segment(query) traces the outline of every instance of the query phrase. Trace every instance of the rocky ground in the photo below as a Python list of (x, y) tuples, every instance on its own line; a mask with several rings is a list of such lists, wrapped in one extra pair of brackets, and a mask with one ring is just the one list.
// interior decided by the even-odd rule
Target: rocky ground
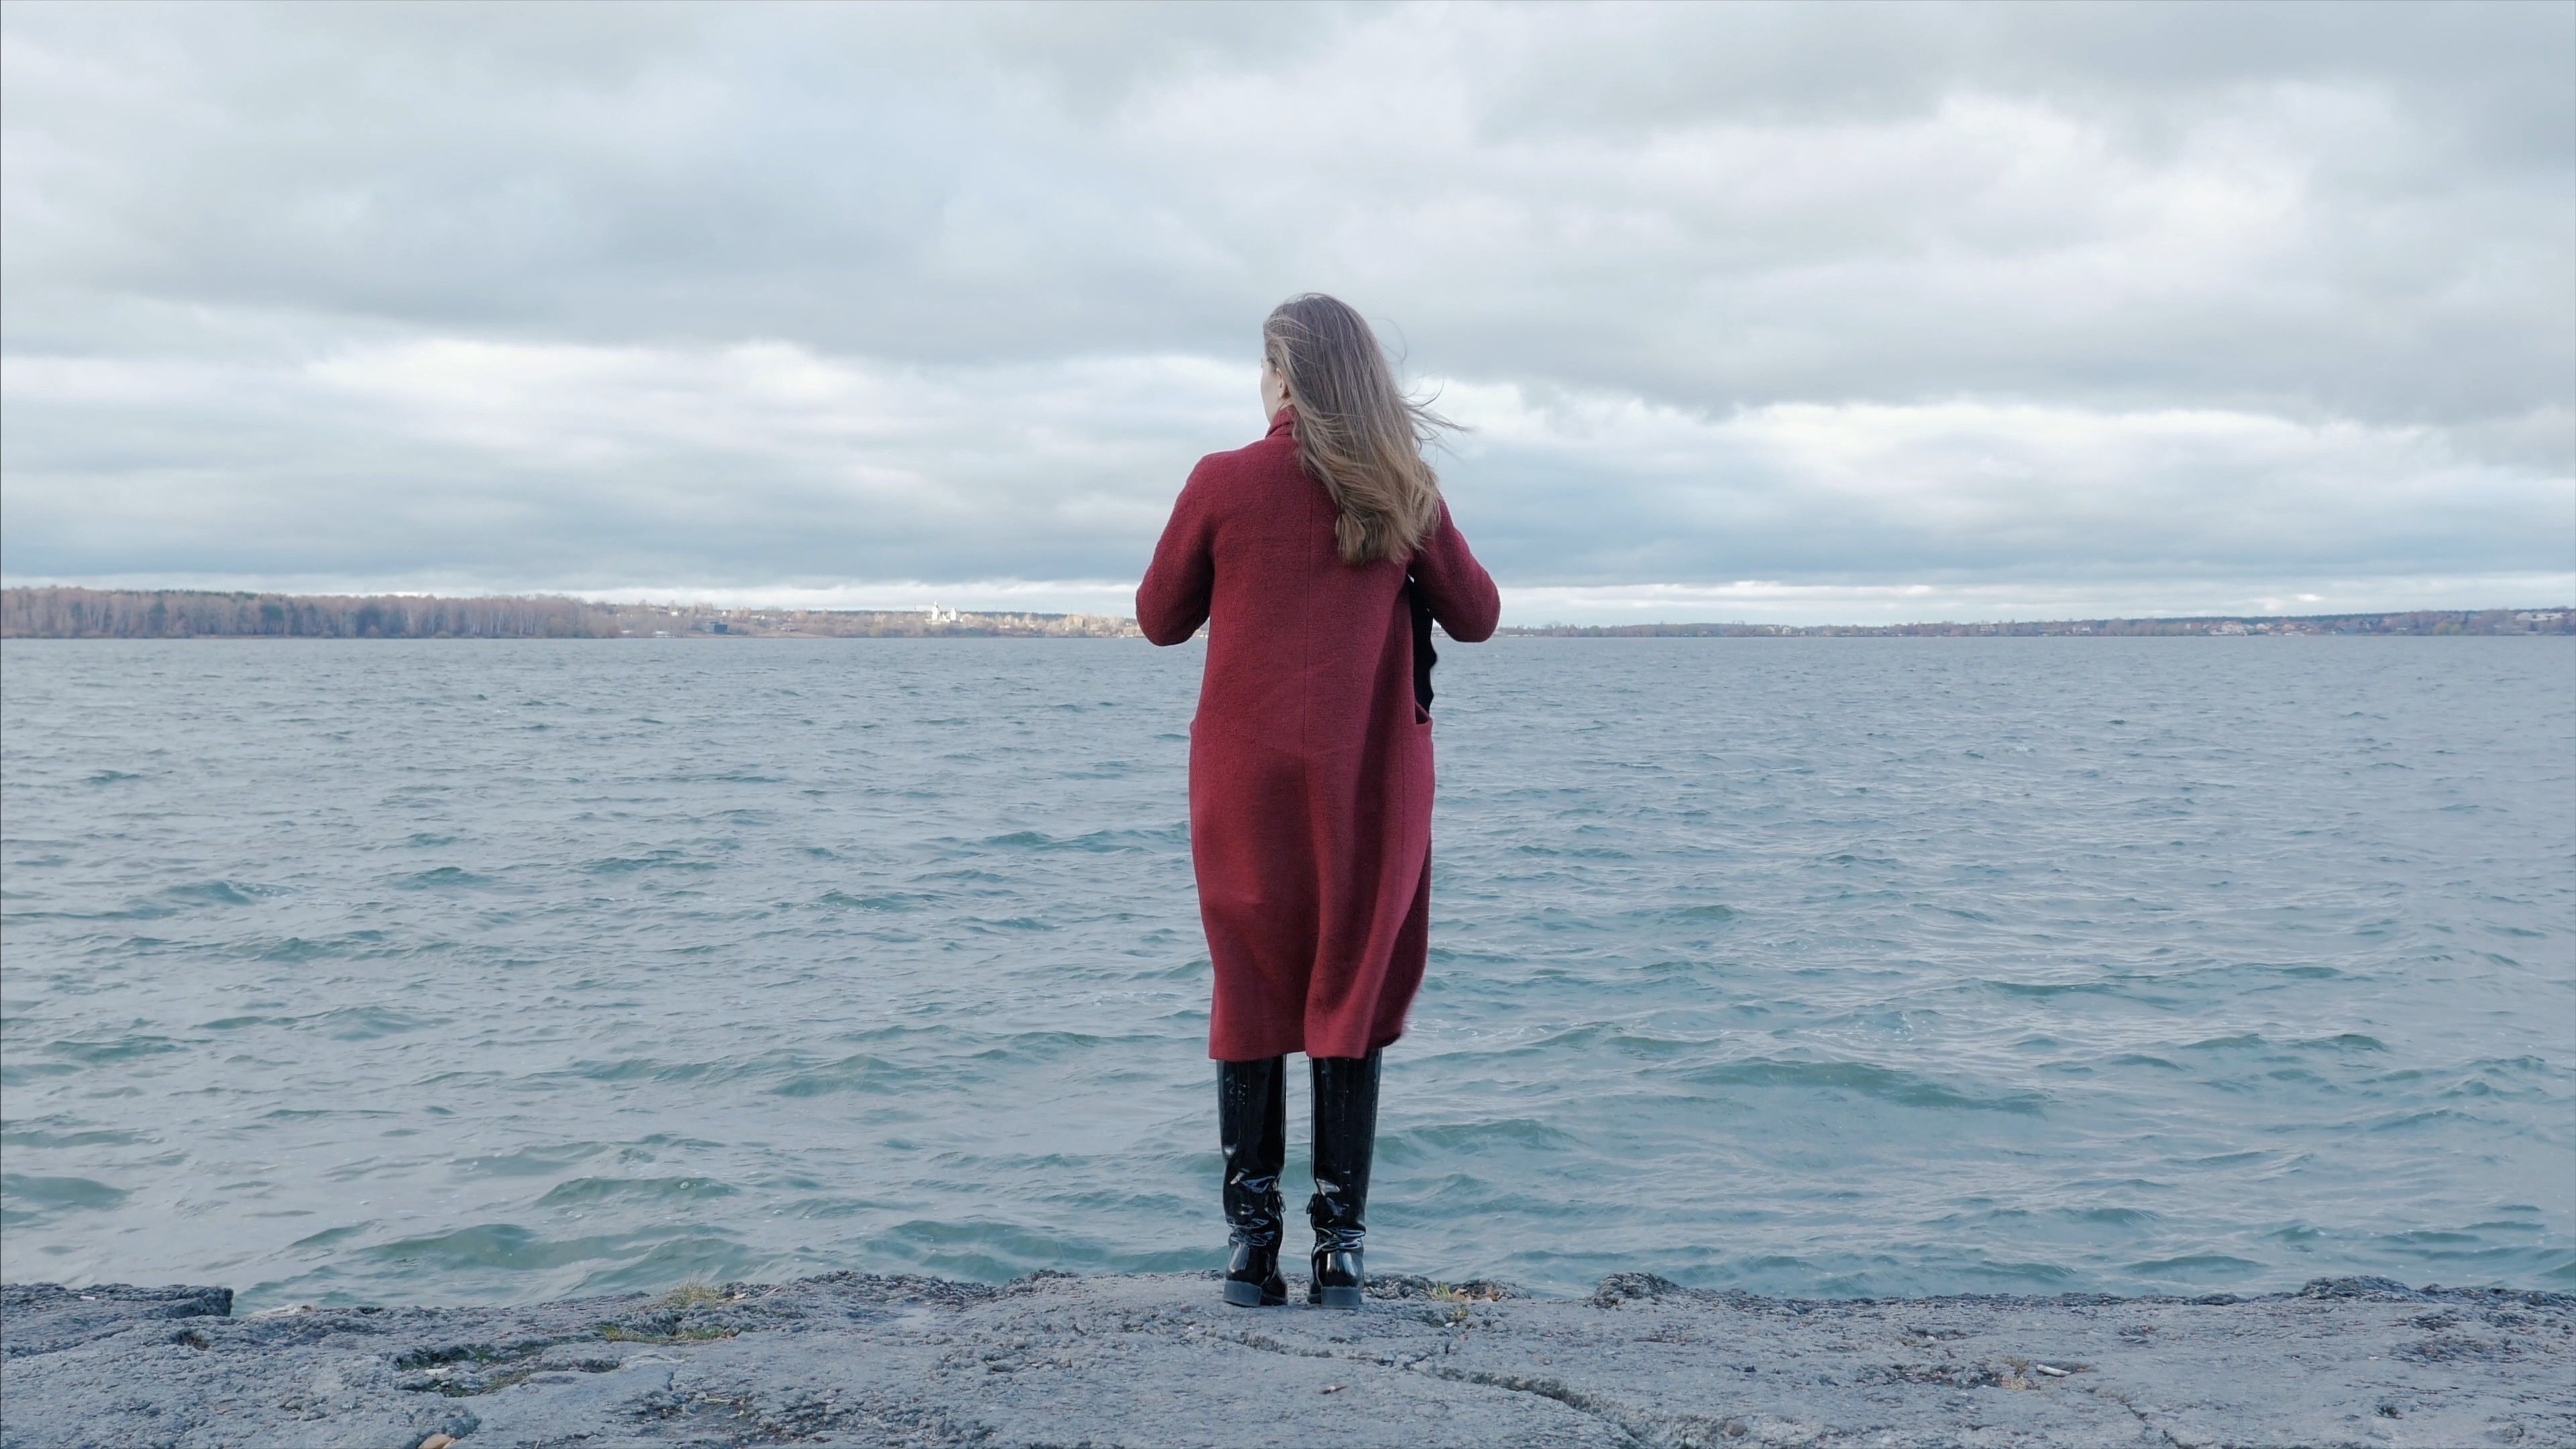
[(2576, 1445), (2576, 1294), (2414, 1289), (2376, 1278), (2321, 1281), (2298, 1293), (2249, 1298), (1998, 1297), (1812, 1302), (1690, 1291), (1645, 1275), (1612, 1277), (1588, 1300), (1536, 1300), (1495, 1284), (1386, 1280), (1363, 1311), (1226, 1308), (1206, 1276), (1040, 1277), (1002, 1286), (843, 1274), (778, 1285), (739, 1285), (511, 1308), (304, 1308), (233, 1318), (226, 1289), (13, 1285), (0, 1290), (0, 1443), (11, 1449), (69, 1446), (379, 1446), (383, 1449), (806, 1444), (938, 1446), (1607, 1446)]

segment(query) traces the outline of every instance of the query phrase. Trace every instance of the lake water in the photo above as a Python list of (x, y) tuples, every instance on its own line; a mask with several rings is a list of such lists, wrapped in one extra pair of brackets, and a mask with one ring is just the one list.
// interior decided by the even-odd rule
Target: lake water
[[(249, 1309), (293, 1301), (498, 1301), (852, 1268), (1002, 1279), (1037, 1269), (1169, 1271), (1221, 1261), (1205, 960), (1187, 864), (1184, 737), (1201, 654), (1115, 641), (707, 641), (595, 642), (10, 642), (0, 653), (0, 1213), (6, 1278), (231, 1284)], [(1440, 671), (1433, 962), (1408, 1038), (1389, 1051), (1370, 1262), (1381, 1270), (1498, 1277), (1570, 1294), (1619, 1269), (1792, 1295), (2270, 1290), (2325, 1274), (2576, 1288), (2576, 639), (1511, 640), (1448, 652)]]

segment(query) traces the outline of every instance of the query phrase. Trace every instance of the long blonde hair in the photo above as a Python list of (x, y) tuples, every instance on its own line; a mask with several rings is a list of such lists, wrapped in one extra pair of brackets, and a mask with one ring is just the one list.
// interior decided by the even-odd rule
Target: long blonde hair
[(1262, 326), (1266, 359), (1287, 383), (1300, 459), (1306, 472), (1324, 486), (1340, 512), (1335, 527), (1338, 553), (1346, 564), (1408, 559), (1440, 515), (1438, 477), (1421, 453), (1440, 431), (1458, 426), (1398, 390), (1384, 352), (1364, 318), (1328, 294), (1308, 293), (1283, 301)]

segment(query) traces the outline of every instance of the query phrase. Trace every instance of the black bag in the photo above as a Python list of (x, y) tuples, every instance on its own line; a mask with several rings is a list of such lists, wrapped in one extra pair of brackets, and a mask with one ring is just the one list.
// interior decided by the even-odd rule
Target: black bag
[(1413, 636), (1413, 666), (1414, 690), (1418, 708), (1427, 715), (1434, 696), (1430, 677), (1438, 656), (1432, 645), (1432, 614), (1412, 580), (1408, 579), (1405, 593), (1411, 616)]

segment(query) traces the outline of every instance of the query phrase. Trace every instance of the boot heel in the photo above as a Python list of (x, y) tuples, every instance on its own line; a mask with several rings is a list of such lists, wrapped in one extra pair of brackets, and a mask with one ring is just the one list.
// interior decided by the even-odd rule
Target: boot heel
[(1364, 1294), (1363, 1289), (1356, 1287), (1327, 1286), (1320, 1289), (1320, 1306), (1330, 1309), (1355, 1310), (1362, 1306)]
[(1257, 1283), (1228, 1280), (1223, 1286), (1223, 1301), (1230, 1305), (1245, 1307), (1262, 1307), (1264, 1295), (1261, 1285)]

